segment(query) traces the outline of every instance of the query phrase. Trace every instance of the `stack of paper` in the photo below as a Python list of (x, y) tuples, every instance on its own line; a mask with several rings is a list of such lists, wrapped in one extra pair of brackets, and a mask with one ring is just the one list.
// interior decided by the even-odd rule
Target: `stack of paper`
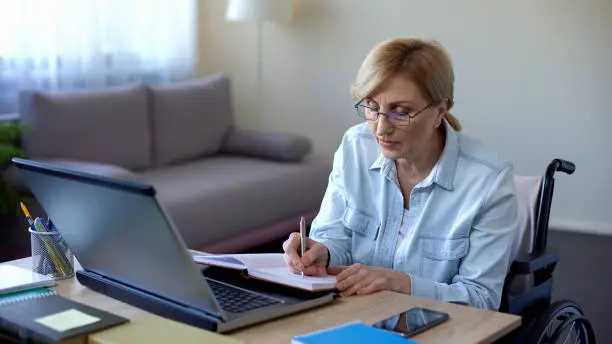
[(55, 286), (55, 281), (53, 278), (42, 275), (30, 270), (23, 269), (9, 264), (0, 264), (0, 295), (10, 293), (43, 287)]
[(265, 253), (263, 254), (244, 254), (222, 255), (193, 255), (193, 258), (196, 263), (241, 270), (245, 272), (248, 276), (283, 285), (310, 291), (317, 291), (332, 290), (336, 288), (336, 277), (331, 275), (311, 276), (303, 276), (292, 272), (285, 262), (281, 253)]

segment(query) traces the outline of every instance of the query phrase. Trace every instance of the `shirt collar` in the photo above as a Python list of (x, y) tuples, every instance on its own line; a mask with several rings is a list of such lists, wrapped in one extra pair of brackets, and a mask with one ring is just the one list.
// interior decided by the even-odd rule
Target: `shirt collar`
[[(423, 182), (424, 186), (434, 183), (448, 190), (453, 190), (455, 173), (459, 156), (459, 151), (458, 134), (450, 125), (446, 120), (443, 121), (446, 131), (445, 145), (442, 154), (434, 166), (429, 176)], [(370, 166), (371, 170), (379, 169), (386, 178), (394, 182), (396, 181), (396, 171), (394, 161), (385, 157), (381, 152), (378, 157)]]

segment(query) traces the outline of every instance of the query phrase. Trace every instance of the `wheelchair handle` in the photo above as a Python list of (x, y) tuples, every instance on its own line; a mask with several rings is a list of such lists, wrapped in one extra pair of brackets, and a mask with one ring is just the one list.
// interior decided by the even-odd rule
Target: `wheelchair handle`
[(546, 248), (547, 235), (550, 211), (554, 186), (554, 175), (556, 171), (560, 171), (570, 175), (574, 173), (576, 168), (574, 163), (563, 159), (553, 159), (547, 168), (541, 185), (541, 189), (536, 221), (536, 235), (535, 250), (542, 250)]
[(548, 177), (552, 177), (556, 171), (560, 171), (570, 175), (574, 173), (576, 168), (574, 163), (566, 160), (560, 159), (555, 159), (549, 164), (547, 173), (546, 173)]

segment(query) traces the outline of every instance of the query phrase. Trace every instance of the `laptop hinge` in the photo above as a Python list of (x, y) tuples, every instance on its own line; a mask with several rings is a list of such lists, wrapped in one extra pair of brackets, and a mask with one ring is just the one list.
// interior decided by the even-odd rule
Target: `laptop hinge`
[(197, 327), (216, 332), (219, 323), (223, 322), (221, 317), (217, 315), (179, 303), (175, 301), (126, 284), (92, 271), (86, 270), (81, 270), (76, 273), (77, 280), (83, 285), (95, 291), (149, 312), (174, 320), (192, 325)]

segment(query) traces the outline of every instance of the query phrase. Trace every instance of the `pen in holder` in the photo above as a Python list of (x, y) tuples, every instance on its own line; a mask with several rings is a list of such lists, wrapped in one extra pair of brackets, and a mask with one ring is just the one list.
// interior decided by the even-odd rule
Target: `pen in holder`
[(57, 279), (62, 279), (74, 276), (74, 257), (73, 253), (65, 243), (60, 233), (56, 231), (50, 232), (43, 232), (35, 231), (29, 228), (31, 239), (32, 266), (32, 270), (38, 273)]

